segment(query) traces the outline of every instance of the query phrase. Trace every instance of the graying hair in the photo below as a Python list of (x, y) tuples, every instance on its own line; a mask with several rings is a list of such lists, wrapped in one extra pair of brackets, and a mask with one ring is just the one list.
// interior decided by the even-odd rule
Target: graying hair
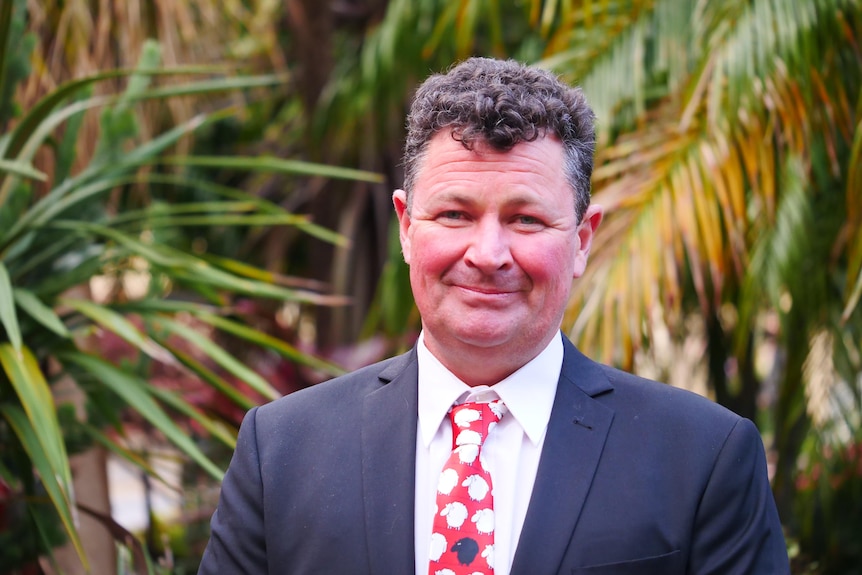
[(580, 222), (590, 202), (590, 184), (595, 146), (594, 114), (580, 89), (566, 85), (549, 72), (510, 60), (504, 61), (485, 58), (471, 58), (454, 67), (444, 74), (431, 75), (417, 90), (408, 116), (404, 160), (405, 178), (404, 182), (409, 212), (412, 206), (413, 189), (431, 139), (438, 132), (446, 130), (467, 149), (472, 149), (477, 142), (484, 143), (499, 151), (509, 151), (520, 142), (531, 142), (548, 134), (554, 134), (563, 144), (565, 176), (573, 191), (577, 218)]

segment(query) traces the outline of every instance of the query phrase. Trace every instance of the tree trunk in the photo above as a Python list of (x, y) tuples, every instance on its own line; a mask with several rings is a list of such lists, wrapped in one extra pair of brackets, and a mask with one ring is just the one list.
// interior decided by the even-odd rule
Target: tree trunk
[[(104, 448), (98, 446), (70, 458), (75, 492), (77, 502), (106, 515), (111, 514), (106, 465), (107, 455)], [(115, 573), (117, 562), (115, 542), (112, 536), (104, 526), (87, 514), (78, 513), (79, 531), (86, 555), (90, 564), (90, 573), (97, 575)], [(80, 561), (74, 548), (70, 543), (55, 551), (55, 556), (62, 574), (67, 575), (83, 575), (87, 573)]]
[[(75, 499), (80, 504), (106, 515), (111, 514), (107, 468), (107, 453), (103, 447), (95, 446), (82, 453), (70, 456), (70, 461)], [(86, 555), (90, 564), (90, 573), (97, 575), (116, 573), (117, 558), (114, 538), (106, 528), (95, 519), (84, 513), (77, 513), (77, 526)], [(57, 383), (54, 388), (55, 402), (60, 403), (70, 402), (74, 404), (79, 418), (85, 417), (84, 401), (87, 399), (76, 383), (69, 378), (65, 378)], [(64, 575), (83, 575), (87, 573), (71, 543), (54, 551), (60, 572)]]

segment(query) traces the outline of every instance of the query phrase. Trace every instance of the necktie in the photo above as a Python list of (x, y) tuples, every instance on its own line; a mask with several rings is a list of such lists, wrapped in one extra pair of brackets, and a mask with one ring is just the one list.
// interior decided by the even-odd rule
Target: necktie
[(467, 403), (453, 407), (449, 412), (453, 434), (453, 451), (443, 468), (439, 479), (429, 558), (429, 575), (489, 575), (493, 574), (494, 554), (494, 516), (491, 477), (482, 465), (481, 448), (484, 441), (507, 409), (499, 399), (489, 403)]

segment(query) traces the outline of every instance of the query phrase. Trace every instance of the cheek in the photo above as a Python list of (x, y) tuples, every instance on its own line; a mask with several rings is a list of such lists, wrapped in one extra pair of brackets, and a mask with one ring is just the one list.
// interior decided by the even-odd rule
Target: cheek
[(573, 251), (570, 246), (555, 243), (539, 243), (526, 250), (521, 251), (519, 259), (524, 269), (529, 269), (537, 275), (544, 277), (553, 277), (573, 269), (574, 258)]
[(521, 254), (518, 260), (525, 273), (532, 279), (534, 286), (544, 286), (546, 291), (569, 291), (573, 277), (573, 256), (570, 250), (564, 246), (550, 245), (542, 245)]
[(421, 237), (421, 234), (416, 234), (411, 243), (411, 274), (415, 274), (415, 278), (421, 281), (430, 279), (434, 281), (459, 258), (453, 242), (448, 242), (441, 238), (427, 237)]

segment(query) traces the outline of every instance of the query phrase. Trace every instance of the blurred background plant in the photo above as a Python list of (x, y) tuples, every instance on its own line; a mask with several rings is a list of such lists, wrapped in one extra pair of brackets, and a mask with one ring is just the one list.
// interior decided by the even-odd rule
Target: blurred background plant
[[(162, 480), (146, 453), (165, 441), (215, 481), (221, 479), (223, 463), (214, 464), (212, 442), (220, 443), (228, 454), (235, 441), (234, 429), (243, 410), (341, 370), (333, 364), (299, 349), (290, 318), (303, 306), (344, 305), (344, 298), (329, 296), (322, 285), (282, 273), (274, 273), (213, 249), (200, 229), (216, 237), (235, 227), (250, 235), (262, 227), (289, 227), (324, 242), (344, 243), (345, 239), (303, 217), (233, 186), (200, 176), (207, 166), (230, 166), (236, 172), (260, 171), (379, 181), (376, 174), (263, 156), (190, 154), (194, 132), (214, 140), (238, 113), (252, 115), (261, 98), (277, 94), (287, 79), (279, 75), (253, 75), (224, 66), (163, 67), (164, 47), (154, 42), (141, 42), (136, 67), (95, 71), (60, 81), (28, 102), (27, 82), (45, 75), (31, 72), (31, 52), (38, 39), (27, 31), (26, 5), (22, 0), (0, 6), (0, 95), (0, 292), (0, 572), (28, 572), (42, 556), (42, 569), (112, 571), (121, 563), (109, 541), (107, 551), (91, 545), (98, 537), (78, 518), (87, 515), (130, 550), (135, 572), (155, 569), (148, 551), (113, 519), (104, 497), (84, 498), (90, 485), (79, 480), (94, 469), (74, 465), (71, 455), (107, 449), (138, 467), (154, 480)], [(252, 302), (265, 302), (280, 313), (281, 338), (255, 327)], [(294, 367), (286, 373), (247, 368), (227, 347), (253, 349), (275, 366), (282, 362)], [(194, 114), (163, 118), (168, 102), (185, 100), (195, 96)], [(54, 553), (57, 543), (67, 538), (74, 553)], [(130, 432), (145, 432), (149, 443), (137, 447)], [(149, 123), (142, 121), (143, 103), (151, 104)], [(98, 126), (88, 133), (84, 127), (95, 116)], [(225, 397), (237, 408), (219, 410)]]
[[(349, 369), (411, 346), (420, 326), (392, 225), (390, 193), (401, 182), (400, 155), (406, 106), (418, 81), (468, 55), (511, 57), (545, 66), (584, 88), (598, 115), (599, 141), (593, 196), (607, 211), (586, 277), (578, 281), (563, 328), (592, 357), (700, 392), (756, 421), (764, 434), (774, 486), (797, 573), (852, 573), (860, 555), (851, 534), (862, 532), (858, 474), (862, 402), (862, 310), (862, 180), (859, 169), (862, 148), (861, 0), (503, 0), (284, 0), (139, 2), (30, 0), (25, 26), (33, 35), (12, 42), (19, 66), (33, 64), (13, 98), (7, 80), (3, 85), (19, 116), (69, 81), (139, 63), (147, 38), (158, 39), (165, 67), (213, 65), (259, 74), (283, 74), (266, 89), (202, 90), (192, 95), (159, 94), (129, 106), (138, 127), (137, 145), (188, 124), (201, 109), (217, 114), (188, 137), (179, 135), (129, 180), (94, 201), (136, 245), (92, 231), (118, 257), (86, 285), (102, 285), (59, 309), (65, 325), (108, 334), (87, 349), (126, 358), (122, 369), (157, 389), (181, 390), (202, 412), (234, 425), (246, 406), (265, 398), (237, 381), (254, 376), (215, 365), (210, 339), (233, 353), (281, 392), (311, 384), (336, 370), (322, 365), (313, 370), (267, 347), (283, 341)], [(70, 117), (79, 137), (68, 168), (52, 169), (69, 124), (34, 152), (32, 163), (51, 183), (42, 184), (21, 164), (17, 174), (42, 196), (61, 183), (52, 173), (79, 178), (99, 156), (99, 141), (118, 145), (93, 113)], [(191, 283), (195, 273), (164, 281), (175, 269), (132, 248), (151, 240), (218, 269), (316, 295), (313, 302)], [(153, 520), (146, 542), (176, 572), (193, 571), (197, 544), (185, 545), (190, 563), (181, 563), (182, 537), (173, 526)], [(218, 312), (183, 314), (204, 338), (193, 339), (161, 319), (165, 303), (192, 293), (211, 306), (216, 292)], [(114, 332), (108, 318), (86, 313), (92, 301), (135, 322), (133, 328), (182, 361), (175, 366)], [(203, 81), (198, 69), (144, 77), (158, 89)], [(126, 74), (91, 83), (94, 98), (118, 94), (132, 84)], [(251, 333), (217, 324), (211, 317), (233, 320), (274, 337), (252, 347), (241, 342)], [(303, 213), (320, 228), (249, 218)], [(149, 299), (124, 293), (131, 277), (148, 277)], [(338, 179), (320, 164), (362, 170)], [(221, 202), (248, 202), (249, 209), (236, 213)], [(124, 427), (153, 424), (126, 414)], [(207, 483), (189, 466), (188, 485)], [(198, 205), (179, 220), (180, 201)], [(205, 75), (242, 82), (247, 75)]]

